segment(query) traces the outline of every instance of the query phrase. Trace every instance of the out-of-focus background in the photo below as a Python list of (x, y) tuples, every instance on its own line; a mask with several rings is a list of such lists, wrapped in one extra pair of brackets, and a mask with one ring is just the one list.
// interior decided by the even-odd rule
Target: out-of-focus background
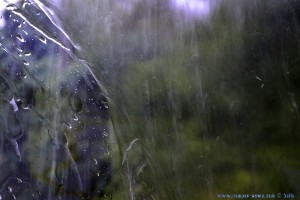
[(86, 61), (98, 80), (107, 91), (111, 118), (110, 154), (113, 163), (111, 180), (105, 188), (103, 199), (159, 199), (174, 200), (178, 199), (207, 200), (220, 199), (219, 194), (283, 194), (289, 194), (300, 198), (300, 117), (299, 113), (300, 93), (300, 1), (296, 0), (164, 0), (63, 0), (65, 1), (51, 0), (44, 2), (53, 12), (66, 34), (77, 47), (78, 57)]

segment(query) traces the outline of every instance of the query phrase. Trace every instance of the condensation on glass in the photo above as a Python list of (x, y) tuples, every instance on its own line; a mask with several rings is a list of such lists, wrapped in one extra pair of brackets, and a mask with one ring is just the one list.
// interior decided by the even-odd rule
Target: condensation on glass
[(1, 9), (0, 32), (0, 199), (74, 199), (187, 200), (238, 198), (292, 198), (297, 199), (300, 195), (300, 164), (299, 160), (300, 130), (299, 116), (300, 90), (300, 0), (94, 0), (0, 0)]
[(110, 179), (111, 173), (111, 166), (109, 148), (107, 143), (108, 131), (109, 110), (105, 91), (94, 76), (85, 62), (77, 57), (75, 53), (75, 48), (65, 33), (60, 29), (59, 25), (46, 6), (38, 1), (20, 1), (13, 4), (7, 3), (1, 17), (0, 50), (0, 138), (0, 199), (88, 199), (102, 195), (104, 187)]

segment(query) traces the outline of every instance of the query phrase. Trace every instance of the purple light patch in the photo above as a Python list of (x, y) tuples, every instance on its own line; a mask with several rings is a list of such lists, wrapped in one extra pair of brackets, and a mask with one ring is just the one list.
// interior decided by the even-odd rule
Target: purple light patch
[(186, 14), (193, 15), (199, 17), (203, 17), (207, 16), (210, 12), (211, 8), (210, 1), (208, 0), (173, 0), (173, 4), (175, 8), (179, 10), (183, 10)]

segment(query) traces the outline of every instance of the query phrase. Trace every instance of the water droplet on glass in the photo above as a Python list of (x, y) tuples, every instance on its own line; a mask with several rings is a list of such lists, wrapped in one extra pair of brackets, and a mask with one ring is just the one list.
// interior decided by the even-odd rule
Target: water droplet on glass
[(20, 52), (24, 51), (19, 47), (15, 48)]
[(78, 121), (78, 118), (76, 114), (74, 114), (72, 118), (73, 118), (74, 121)]
[(98, 163), (96, 159), (94, 157), (93, 160), (96, 166), (97, 164), (98, 166)]
[(128, 151), (132, 148), (133, 144), (135, 144), (138, 140), (139, 142), (139, 139), (135, 139), (127, 146), (129, 147), (125, 150)]
[(104, 137), (108, 136), (108, 133), (106, 131), (103, 131), (103, 136), (106, 136)]
[(25, 110), (29, 110), (31, 108), (28, 106), (21, 106), (21, 108)]
[(18, 182), (19, 183), (23, 183), (23, 182), (20, 178), (16, 178)]
[(18, 34), (16, 34), (16, 38), (21, 42), (25, 42), (24, 38), (20, 35)]
[(7, 191), (11, 193), (12, 193), (12, 188), (8, 186), (7, 187)]
[(30, 52), (26, 52), (25, 51), (24, 56), (30, 56), (32, 54)]
[(31, 3), (26, 1), (25, 1), (22, 6), (23, 10), (24, 9), (26, 5), (31, 5)]
[(47, 44), (47, 42), (46, 38), (45, 38), (42, 36), (38, 36), (38, 39), (45, 44)]
[(67, 122), (64, 121), (63, 124), (64, 125), (68, 127), (70, 130), (72, 128), (71, 124)]
[(28, 32), (24, 30), (22, 30), (27, 36), (28, 34)]
[(30, 64), (25, 60), (23, 60), (23, 64), (27, 66)]
[(260, 81), (262, 81), (262, 79), (260, 77), (256, 76), (255, 78)]
[(14, 4), (10, 4), (6, 6), (6, 9), (9, 10), (15, 10), (17, 8)]
[(74, 96), (73, 94), (73, 96), (69, 98), (69, 104), (72, 110), (77, 113), (82, 111), (84, 106), (83, 101), (79, 96), (75, 94)]
[(101, 100), (101, 102), (104, 106), (107, 110), (109, 108), (108, 103), (106, 100)]

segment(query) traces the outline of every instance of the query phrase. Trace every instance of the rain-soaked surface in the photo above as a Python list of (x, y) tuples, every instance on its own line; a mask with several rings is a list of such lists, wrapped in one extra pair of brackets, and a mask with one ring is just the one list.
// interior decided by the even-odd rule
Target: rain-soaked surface
[(167, 200), (186, 199), (196, 200), (235, 199), (300, 199), (300, 117), (299, 113), (300, 93), (300, 0), (164, 0), (0, 0), (0, 199), (94, 199)]

